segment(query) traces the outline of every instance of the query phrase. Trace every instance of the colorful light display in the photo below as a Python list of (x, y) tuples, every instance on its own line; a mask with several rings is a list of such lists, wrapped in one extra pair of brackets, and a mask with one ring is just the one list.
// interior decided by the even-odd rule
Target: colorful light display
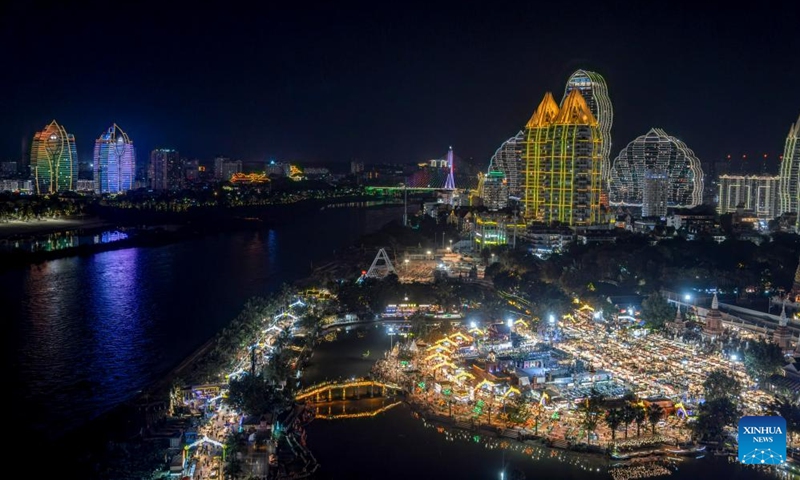
[(237, 183), (252, 184), (265, 183), (270, 182), (269, 177), (264, 173), (252, 173), (248, 174), (240, 173), (235, 173), (231, 175), (230, 180), (231, 183)]
[(572, 226), (597, 224), (599, 219), (601, 189), (602, 137), (598, 125), (579, 89), (574, 89), (567, 96), (560, 109), (553, 98), (552, 94), (548, 92), (526, 126), (523, 154), (525, 166), (525, 186), (523, 200), (526, 218), (532, 221), (549, 224), (560, 223)]
[(41, 131), (34, 135), (31, 151), (30, 165), (33, 171), (35, 182), (36, 193), (43, 195), (57, 192), (74, 190), (77, 180), (78, 166), (78, 159), (74, 136), (68, 132), (54, 120)]
[(134, 188), (136, 163), (134, 146), (127, 134), (117, 125), (113, 124), (110, 128), (95, 141), (93, 159), (95, 193), (122, 193)]

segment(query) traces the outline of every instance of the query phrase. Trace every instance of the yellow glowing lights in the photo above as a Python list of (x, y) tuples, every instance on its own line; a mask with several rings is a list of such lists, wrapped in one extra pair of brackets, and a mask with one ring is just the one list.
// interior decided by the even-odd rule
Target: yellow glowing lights
[(231, 183), (265, 183), (270, 182), (269, 178), (266, 174), (262, 173), (252, 173), (248, 174), (242, 173), (233, 173), (230, 179)]

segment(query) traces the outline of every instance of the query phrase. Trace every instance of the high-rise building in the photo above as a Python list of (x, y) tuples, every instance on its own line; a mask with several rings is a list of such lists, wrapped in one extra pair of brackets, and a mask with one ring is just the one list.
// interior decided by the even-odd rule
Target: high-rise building
[(796, 227), (800, 232), (800, 115), (797, 122), (791, 125), (785, 144), (785, 148), (779, 174), (780, 178), (779, 194), (780, 198), (779, 215), (785, 213), (796, 213), (798, 218)]
[(665, 172), (668, 178), (667, 193), (667, 207), (691, 208), (701, 204), (703, 191), (703, 173), (700, 161), (691, 150), (681, 141), (669, 135), (661, 129), (652, 128), (647, 134), (640, 136), (623, 148), (615, 160), (611, 170), (610, 187), (610, 201), (612, 205), (635, 206), (642, 206), (644, 201), (645, 176), (648, 171), (658, 171)]
[(242, 169), (243, 165), (241, 160), (232, 160), (227, 157), (219, 156), (215, 158), (214, 165), (214, 175), (216, 180), (225, 181), (230, 180), (233, 174), (242, 173)]
[(93, 159), (93, 169), (94, 191), (98, 193), (122, 193), (135, 188), (136, 164), (134, 145), (126, 133), (118, 125), (114, 124), (95, 141)]
[(78, 159), (74, 136), (68, 132), (54, 120), (43, 129), (34, 135), (31, 151), (30, 163), (37, 193), (42, 195), (62, 191), (74, 190), (78, 175)]
[(611, 130), (613, 122), (613, 107), (608, 92), (608, 88), (604, 78), (598, 73), (580, 69), (574, 72), (568, 80), (562, 100), (562, 105), (571, 91), (577, 89), (581, 94), (597, 122), (601, 140), (600, 154), (602, 159), (601, 174), (604, 192), (608, 187), (611, 164), (610, 154), (611, 148)]
[(360, 162), (356, 160), (352, 160), (350, 163), (350, 173), (353, 175), (358, 175), (364, 172), (364, 162)]
[(490, 161), (489, 172), (495, 171), (502, 172), (506, 180), (508, 195), (518, 199), (522, 197), (525, 184), (524, 172), (526, 168), (522, 158), (525, 135), (524, 131), (520, 131), (514, 136), (505, 141), (495, 152)]
[(194, 183), (200, 180), (200, 161), (197, 159), (190, 160), (186, 160), (184, 163), (184, 170), (185, 180), (189, 183)]
[(183, 181), (183, 170), (179, 154), (176, 150), (170, 149), (156, 149), (151, 152), (150, 158), (149, 173), (148, 175), (150, 186), (153, 190), (173, 190), (181, 188)]
[(650, 170), (645, 173), (643, 193), (642, 216), (647, 217), (657, 216), (662, 217), (667, 214), (667, 203), (669, 178), (665, 172)]
[(231, 160), (222, 163), (221, 170), (221, 179), (225, 181), (230, 180), (233, 175), (238, 173), (242, 173), (243, 169), (243, 165), (241, 160)]
[(499, 171), (489, 171), (483, 180), (483, 205), (492, 210), (497, 210), (507, 207), (509, 195), (508, 190), (508, 186), (505, 175)]
[(779, 215), (779, 176), (768, 176), (722, 175), (719, 179), (719, 187), (717, 213), (723, 214), (736, 212), (740, 205), (744, 210), (753, 211), (758, 218), (767, 220), (772, 219)]
[(524, 133), (523, 159), (525, 164), (525, 187), (522, 201), (525, 217), (532, 222), (550, 224), (559, 223), (571, 226), (584, 226), (596, 224), (600, 218), (601, 170), (602, 138), (597, 121), (592, 114), (579, 89), (574, 89), (567, 96), (559, 109), (551, 93), (547, 93), (527, 124)]
[(225, 163), (230, 161), (230, 158), (223, 156), (217, 156), (214, 160), (214, 178), (217, 180), (224, 180), (223, 171), (223, 166)]

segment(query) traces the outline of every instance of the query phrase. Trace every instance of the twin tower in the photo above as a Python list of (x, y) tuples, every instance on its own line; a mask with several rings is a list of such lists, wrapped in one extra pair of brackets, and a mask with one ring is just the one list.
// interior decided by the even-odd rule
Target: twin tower
[[(34, 178), (36, 193), (44, 195), (62, 191), (71, 191), (77, 189), (78, 171), (78, 158), (75, 137), (67, 132), (65, 128), (54, 120), (34, 136), (31, 151), (30, 164)], [(134, 146), (127, 134), (114, 124), (95, 141), (93, 160), (95, 191), (99, 193), (121, 193), (134, 188), (136, 163)]]

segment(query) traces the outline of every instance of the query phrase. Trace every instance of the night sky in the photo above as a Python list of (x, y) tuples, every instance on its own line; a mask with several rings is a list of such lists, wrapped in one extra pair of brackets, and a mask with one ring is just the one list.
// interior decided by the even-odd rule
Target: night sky
[(79, 156), (90, 155), (94, 140), (114, 121), (132, 137), (142, 161), (153, 147), (169, 147), (205, 161), (220, 153), (253, 162), (271, 158), (304, 162), (412, 162), (442, 156), (451, 144), (459, 157), (484, 166), (498, 145), (522, 128), (547, 90), (560, 101), (568, 75), (579, 68), (597, 71), (606, 77), (614, 109), (612, 155), (651, 127), (660, 127), (686, 142), (707, 165), (728, 155), (771, 156), (775, 172), (788, 129), (800, 112), (800, 8), (796, 2), (756, 2), (754, 10), (741, 10), (729, 3), (680, 9), (675, 2), (589, 2), (484, 2), (479, 6), (407, 8), (396, 2), (347, 3), (343, 2), (262, 2), (276, 7), (219, 2), (216, 8), (201, 7), (197, 2), (172, 7), (165, 2), (32, 2), (0, 1), (0, 100), (0, 159), (17, 159), (35, 131), (55, 119), (76, 136)]

